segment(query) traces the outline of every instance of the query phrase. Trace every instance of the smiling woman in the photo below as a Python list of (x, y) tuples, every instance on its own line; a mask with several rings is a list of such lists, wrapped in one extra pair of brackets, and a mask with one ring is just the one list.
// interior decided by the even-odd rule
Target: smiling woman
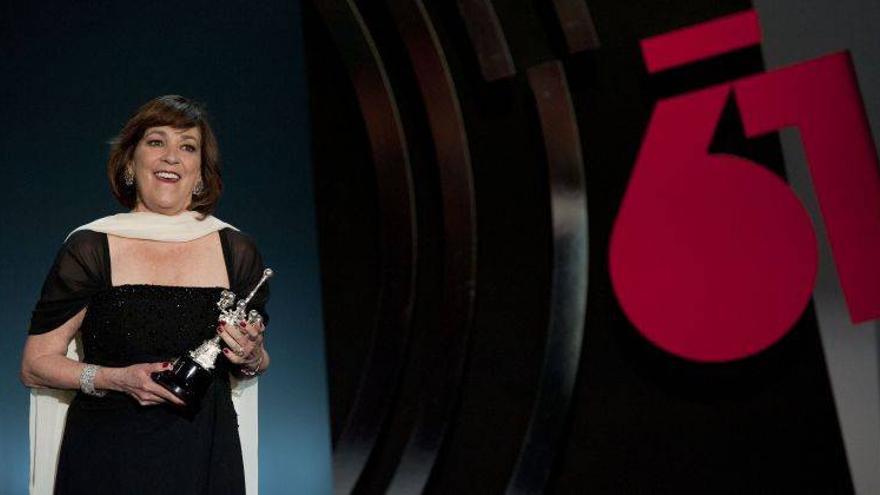
[[(33, 389), (49, 389), (49, 395), (36, 390), (32, 404), (32, 493), (204, 493), (237, 495), (256, 492), (256, 392), (254, 377), (270, 366), (269, 356), (263, 344), (269, 290), (265, 285), (251, 298), (250, 307), (260, 315), (237, 326), (218, 324), (217, 302), (226, 289), (243, 296), (256, 286), (265, 268), (253, 239), (211, 215), (222, 190), (216, 141), (200, 105), (173, 94), (153, 99), (134, 113), (113, 143), (107, 170), (114, 196), (130, 211), (97, 220), (73, 230), (61, 248), (46, 279), (33, 314), (22, 360), (21, 381)], [(224, 340), (223, 357), (215, 363), (214, 379), (199, 403), (187, 404), (154, 381), (151, 374), (171, 368), (170, 361), (218, 335)], [(78, 389), (64, 418), (63, 439), (53, 435), (64, 409), (57, 392)], [(71, 359), (71, 347), (76, 347), (81, 360)]]
[[(142, 188), (134, 211), (179, 211), (181, 207), (180, 202), (187, 200), (186, 195), (180, 194), (180, 190), (198, 192), (203, 186), (200, 172), (201, 162), (198, 151), (200, 132), (198, 128), (176, 130), (168, 126), (148, 128), (135, 150), (131, 165), (127, 166), (125, 174), (129, 181), (133, 176), (138, 184), (148, 186)], [(152, 181), (159, 183), (151, 186)]]
[[(181, 203), (189, 203), (188, 209), (205, 214), (212, 212), (222, 192), (222, 183), (219, 168), (219, 148), (213, 132), (204, 115), (204, 111), (181, 96), (170, 95), (157, 98), (142, 106), (128, 122), (114, 141), (107, 171), (113, 193), (122, 204), (133, 211), (151, 211), (159, 213), (178, 212), (184, 207)], [(166, 184), (175, 187), (161, 188), (158, 184)]]

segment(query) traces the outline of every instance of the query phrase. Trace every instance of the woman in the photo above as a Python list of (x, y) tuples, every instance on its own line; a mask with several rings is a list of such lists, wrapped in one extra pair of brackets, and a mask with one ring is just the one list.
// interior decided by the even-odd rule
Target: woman
[[(130, 212), (107, 217), (73, 230), (60, 249), (34, 310), (22, 360), (21, 379), (28, 388), (79, 389), (70, 405), (58, 460), (55, 493), (124, 493), (241, 494), (246, 491), (236, 413), (231, 400), (229, 373), (245, 379), (264, 372), (271, 362), (263, 344), (268, 290), (264, 285), (248, 305), (263, 315), (263, 321), (234, 328), (218, 325), (217, 300), (227, 287), (242, 298), (256, 285), (264, 269), (259, 252), (250, 238), (211, 215), (222, 190), (216, 141), (201, 106), (182, 97), (173, 95), (156, 98), (140, 108), (128, 121), (113, 144), (107, 172), (114, 195)], [(211, 386), (197, 408), (185, 408), (180, 400), (152, 380), (151, 373), (171, 368), (170, 361), (218, 334), (225, 343), (224, 357), (218, 358)], [(66, 357), (70, 341), (81, 336), (83, 359), (79, 362)]]

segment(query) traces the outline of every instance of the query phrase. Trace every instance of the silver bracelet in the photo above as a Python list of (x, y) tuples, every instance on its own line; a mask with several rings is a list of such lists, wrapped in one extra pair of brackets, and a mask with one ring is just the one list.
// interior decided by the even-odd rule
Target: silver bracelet
[(87, 364), (83, 369), (80, 375), (79, 382), (80, 380), (80, 389), (86, 394), (98, 397), (102, 397), (106, 395), (106, 391), (101, 390), (101, 391), (95, 389), (94, 384), (94, 379), (97, 372), (100, 368), (99, 366), (92, 364)]

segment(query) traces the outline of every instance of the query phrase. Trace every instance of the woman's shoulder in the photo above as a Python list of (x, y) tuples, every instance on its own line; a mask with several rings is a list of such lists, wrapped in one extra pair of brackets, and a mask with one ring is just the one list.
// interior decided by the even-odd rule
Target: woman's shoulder
[(242, 231), (230, 228), (225, 228), (219, 231), (221, 238), (221, 243), (228, 262), (232, 271), (237, 278), (249, 279), (253, 277), (255, 271), (262, 271), (262, 257), (255, 240), (254, 237)]
[(87, 229), (80, 229), (70, 233), (64, 242), (64, 246), (69, 248), (78, 250), (87, 249), (96, 249), (101, 248), (106, 241), (107, 234)]
[(110, 286), (109, 269), (109, 261), (104, 243), (104, 234), (88, 230), (80, 230), (69, 235), (60, 248), (50, 269), (43, 283), (39, 298), (33, 311), (29, 332), (33, 334), (46, 332), (56, 328), (68, 320), (87, 305), (92, 295)]
[(107, 235), (104, 233), (84, 229), (72, 232), (65, 240), (59, 250), (58, 258), (68, 258), (72, 257), (80, 262), (90, 265), (95, 269), (99, 269), (106, 265), (106, 259), (108, 255), (108, 250)]
[(253, 236), (243, 231), (236, 228), (230, 227), (225, 227), (220, 229), (219, 233), (226, 236), (231, 242), (238, 242), (254, 244), (254, 240)]
[(227, 244), (228, 248), (237, 254), (242, 255), (252, 255), (259, 252), (255, 238), (249, 234), (237, 229), (227, 227), (220, 230), (221, 241)]
[[(234, 292), (243, 294), (251, 290), (262, 276), (265, 267), (260, 253), (252, 236), (238, 230), (226, 228), (219, 231), (226, 256), (227, 265), (230, 275), (230, 281), (231, 287)], [(264, 285), (257, 293), (251, 301), (251, 307), (257, 309), (264, 317), (264, 321), (268, 324), (268, 317), (266, 313), (265, 304), (269, 297), (269, 290), (268, 285)]]

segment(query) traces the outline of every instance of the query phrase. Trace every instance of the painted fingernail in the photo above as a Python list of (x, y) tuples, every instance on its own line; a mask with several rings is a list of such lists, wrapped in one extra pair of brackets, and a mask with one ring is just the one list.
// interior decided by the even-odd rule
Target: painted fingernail
[(220, 326), (224, 326), (226, 325), (226, 321), (224, 320), (220, 320), (219, 323)]
[(167, 362), (163, 363), (163, 365), (165, 368), (169, 368), (171, 367), (171, 363), (170, 362)]
[(244, 328), (245, 328), (247, 324), (246, 321), (241, 321), (240, 324), (241, 327)]
[(223, 329), (218, 327), (217, 329), (217, 333), (220, 334), (223, 332)]
[(225, 348), (223, 350), (224, 354), (228, 355), (232, 352), (229, 349)]

